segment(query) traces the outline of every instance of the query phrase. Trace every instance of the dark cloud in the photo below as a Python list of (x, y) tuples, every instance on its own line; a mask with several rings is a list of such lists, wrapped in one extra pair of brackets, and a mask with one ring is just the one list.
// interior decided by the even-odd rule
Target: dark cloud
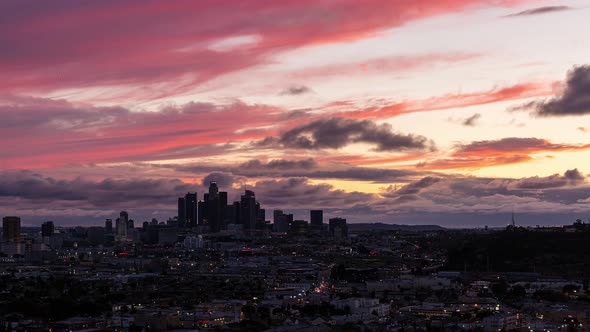
[[(348, 167), (328, 165), (321, 165), (312, 159), (295, 160), (275, 159), (265, 163), (258, 160), (251, 160), (237, 166), (225, 165), (204, 165), (200, 164), (196, 165), (159, 165), (156, 167), (171, 169), (177, 172), (188, 173), (204, 173), (217, 172), (217, 170), (222, 170), (226, 173), (249, 178), (258, 178), (281, 177), (287, 178), (294, 177), (303, 177), (313, 179), (339, 179), (363, 181), (370, 181), (376, 183), (399, 182), (406, 182), (417, 175), (415, 171), (392, 169), (387, 169), (363, 167)], [(155, 167), (151, 163), (148, 167)]]
[(236, 171), (245, 170), (254, 170), (259, 171), (272, 170), (282, 170), (305, 169), (310, 170), (317, 167), (318, 165), (314, 159), (308, 158), (309, 159), (297, 160), (291, 160), (277, 159), (271, 160), (267, 163), (263, 163), (258, 160), (251, 160), (242, 164), (238, 167)]
[(286, 148), (301, 149), (338, 149), (354, 143), (367, 143), (375, 145), (375, 151), (395, 151), (412, 149), (419, 150), (433, 148), (433, 144), (422, 136), (408, 134), (408, 135), (393, 133), (390, 124), (382, 124), (380, 125), (368, 120), (358, 120), (339, 118), (328, 118), (314, 121), (310, 123), (296, 127), (282, 134), (278, 137), (268, 137), (258, 143), (260, 146), (278, 146)]
[(569, 180), (575, 181), (584, 180), (585, 178), (585, 176), (576, 168), (577, 169), (568, 170), (564, 173), (564, 177), (568, 179)]
[(395, 193), (402, 195), (413, 194), (417, 194), (423, 189), (430, 187), (435, 184), (442, 180), (439, 178), (433, 177), (425, 177), (417, 181), (410, 183), (400, 189)]
[(398, 189), (397, 190), (397, 186), (389, 186), (380, 194), (384, 197), (388, 198), (393, 199), (392, 204), (400, 204), (412, 202), (416, 201), (420, 199), (420, 192), (428, 188), (441, 181), (441, 178), (429, 176), (416, 181), (411, 182), (405, 185)]
[[(213, 172), (203, 177), (205, 187), (210, 180), (218, 181), (221, 190), (228, 191), (229, 200), (237, 199), (245, 188), (255, 191), (257, 199), (268, 210), (277, 208), (296, 212), (300, 218), (305, 218), (310, 208), (322, 208), (330, 215), (341, 215), (353, 222), (378, 222), (414, 223), (419, 216), (431, 214), (436, 215), (442, 220), (452, 220), (452, 216), (460, 218), (467, 214), (475, 217), (469, 226), (478, 225), (481, 216), (490, 215), (501, 219), (503, 213), (511, 212), (544, 214), (573, 213), (581, 214), (590, 212), (590, 201), (585, 178), (576, 168), (563, 173), (542, 177), (532, 177), (519, 179), (466, 177), (457, 175), (416, 177), (399, 188), (390, 186), (381, 193), (375, 194), (340, 190), (328, 184), (312, 183), (308, 177), (288, 177), (256, 181), (247, 185), (241, 176), (226, 172)], [(114, 217), (119, 209), (129, 210), (135, 220), (144, 220), (156, 216), (161, 220), (176, 215), (176, 198), (188, 191), (197, 191), (200, 198), (206, 188), (198, 184), (188, 184), (176, 179), (106, 179), (98, 182), (83, 179), (63, 180), (28, 171), (0, 172), (0, 206), (5, 213), (26, 216), (25, 222), (35, 219), (41, 221), (50, 216), (57, 221), (70, 220), (75, 224), (99, 223), (106, 218)], [(542, 223), (542, 218), (535, 220), (536, 225)], [(77, 215), (85, 218), (73, 220)]]
[(462, 123), (465, 126), (475, 126), (480, 118), (481, 118), (481, 114), (477, 113), (473, 115), (464, 120)]
[(298, 109), (292, 110), (286, 113), (284, 117), (288, 120), (294, 120), (302, 118), (310, 115), (310, 113), (311, 109), (307, 108), (309, 109)]
[(563, 175), (556, 174), (545, 177), (531, 177), (518, 180), (512, 182), (509, 187), (515, 189), (535, 190), (542, 189), (559, 188), (567, 186), (574, 186), (584, 182), (585, 178), (576, 168), (571, 170), (567, 170)]
[(41, 204), (57, 202), (72, 202), (62, 204), (83, 207), (109, 207), (142, 206), (146, 204), (152, 204), (156, 205), (165, 204), (172, 198), (194, 188), (190, 185), (179, 180), (157, 179), (140, 179), (142, 178), (124, 180), (108, 178), (97, 182), (90, 181), (79, 178), (71, 180), (60, 180), (29, 171), (9, 171), (0, 173), (0, 198), (11, 197), (25, 200), (30, 204)]
[(501, 152), (532, 152), (544, 150), (557, 150), (570, 148), (574, 148), (575, 146), (556, 144), (551, 143), (544, 139), (530, 137), (526, 138), (516, 137), (510, 137), (497, 140), (491, 140), (477, 141), (467, 144), (458, 146), (457, 152), (462, 153), (471, 153), (488, 151)]
[(536, 176), (517, 179), (499, 178), (487, 178), (461, 177), (449, 178), (447, 182), (447, 186), (453, 193), (468, 197), (491, 197), (497, 195), (521, 197), (533, 197), (552, 202), (560, 196), (558, 195), (552, 198), (546, 195), (551, 191), (565, 193), (570, 191), (575, 193), (581, 188), (585, 188), (585, 176), (580, 173), (578, 169), (566, 170), (563, 175), (559, 174), (555, 174), (543, 177)]
[(239, 183), (243, 181), (243, 177), (238, 177), (231, 173), (223, 172), (214, 172), (209, 174), (202, 179), (202, 186), (208, 187), (211, 182), (216, 182), (218, 186), (222, 191), (228, 188), (232, 188), (235, 183)]
[(574, 9), (568, 6), (543, 6), (545, 7), (540, 7), (526, 10), (516, 13), (505, 16), (508, 17), (530, 16), (536, 15), (545, 14), (556, 12), (558, 12), (570, 10)]
[(313, 90), (308, 87), (304, 85), (293, 85), (282, 91), (281, 91), (280, 95), (290, 95), (292, 96), (305, 94), (313, 92)]
[(307, 178), (289, 178), (287, 179), (258, 181), (254, 187), (247, 187), (255, 191), (257, 199), (267, 206), (273, 208), (291, 208), (295, 207), (318, 208), (351, 208), (358, 204), (367, 204), (377, 197), (373, 194), (358, 192), (348, 192), (336, 189), (332, 186), (328, 184), (311, 184)]
[(576, 67), (569, 72), (562, 95), (552, 99), (544, 101), (535, 101), (520, 108), (533, 108), (536, 115), (545, 117), (554, 116), (573, 116), (590, 114), (590, 66), (586, 65)]

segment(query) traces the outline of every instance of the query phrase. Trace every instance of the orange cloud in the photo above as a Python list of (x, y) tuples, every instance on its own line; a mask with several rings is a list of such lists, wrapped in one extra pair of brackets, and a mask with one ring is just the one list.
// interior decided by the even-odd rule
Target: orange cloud
[[(353, 118), (366, 118), (385, 119), (411, 113), (432, 111), (483, 105), (499, 102), (552, 95), (552, 91), (551, 87), (545, 84), (530, 82), (488, 91), (462, 94), (449, 94), (422, 100), (406, 101), (395, 103), (385, 103), (381, 105), (369, 107), (359, 110), (342, 111), (338, 113), (338, 116)], [(328, 109), (333, 109), (339, 107), (349, 108), (350, 103), (344, 103), (340, 104), (330, 104), (325, 107)]]
[(571, 151), (577, 151), (590, 149), (590, 144), (582, 145), (560, 144), (552, 143), (544, 139), (534, 138), (503, 138), (503, 139), (487, 141), (478, 141), (456, 147), (450, 158), (424, 162), (418, 166), (424, 169), (434, 170), (479, 168), (512, 164), (527, 162), (533, 160), (533, 155), (541, 153)]

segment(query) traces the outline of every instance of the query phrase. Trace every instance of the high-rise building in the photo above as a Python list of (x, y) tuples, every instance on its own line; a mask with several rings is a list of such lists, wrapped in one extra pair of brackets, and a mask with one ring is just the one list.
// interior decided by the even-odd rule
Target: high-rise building
[(260, 208), (260, 204), (258, 202), (257, 205), (257, 214), (256, 212), (257, 218), (257, 222), (260, 223), (265, 223), (266, 219), (266, 210), (262, 208)]
[(184, 226), (186, 223), (186, 213), (185, 198), (183, 197), (179, 197), (178, 200), (178, 211), (177, 213), (179, 225), (180, 225)]
[(310, 224), (312, 228), (319, 228), (321, 229), (323, 225), (323, 210), (310, 210)]
[(227, 205), (225, 218), (226, 220), (226, 227), (230, 224), (241, 224), (241, 209), (240, 202), (236, 201), (231, 204), (232, 205)]
[(243, 226), (245, 230), (254, 230), (256, 223), (256, 200), (254, 192), (250, 190), (246, 190), (244, 195), (241, 196), (240, 205), (241, 212), (240, 215), (240, 221)]
[(127, 227), (129, 231), (130, 230), (134, 229), (134, 221), (133, 219), (129, 219), (127, 223)]
[(198, 207), (197, 196), (196, 192), (192, 193), (190, 192), (185, 195), (185, 225), (188, 227), (193, 227), (197, 225)]
[(106, 219), (105, 222), (105, 233), (108, 234), (112, 234), (113, 232), (113, 223), (112, 219)]
[(208, 193), (205, 194), (203, 204), (204, 210), (204, 214), (203, 223), (209, 226), (209, 230), (212, 232), (218, 232), (224, 228), (224, 217), (225, 207), (227, 204), (227, 192), (219, 192), (219, 190), (216, 182), (212, 181), (210, 184)]
[(273, 229), (276, 233), (277, 232), (285, 233), (289, 231), (289, 222), (286, 214), (284, 214), (282, 210), (274, 210), (273, 213)]
[(126, 225), (129, 220), (129, 215), (127, 211), (121, 211), (119, 216), (122, 221), (123, 221)]
[(290, 227), (289, 232), (294, 235), (305, 235), (308, 231), (309, 225), (307, 221), (303, 220), (295, 220), (291, 223)]
[(221, 191), (219, 194), (220, 214), (219, 221), (220, 219), (220, 224), (219, 229), (222, 230), (227, 229), (228, 219), (226, 215), (228, 212), (228, 196), (227, 192)]
[(219, 191), (218, 188), (216, 181), (211, 181), (210, 183), (209, 190), (208, 192), (210, 196), (217, 196)]
[(206, 205), (204, 201), (198, 201), (197, 207), (198, 213), (198, 225), (204, 225), (205, 223)]
[(294, 219), (294, 215), (292, 214), (286, 214), (285, 216), (288, 223), (290, 226), (293, 223)]
[(348, 231), (346, 219), (342, 218), (333, 218), (329, 219), (329, 231), (331, 236), (338, 239), (343, 239), (348, 237)]
[(117, 218), (116, 223), (116, 237), (118, 241), (125, 241), (127, 240), (128, 230), (129, 214), (125, 211), (121, 211), (120, 214), (119, 218)]
[(3, 217), (3, 241), (8, 242), (20, 242), (21, 236), (21, 221), (20, 217), (12, 216)]
[(281, 219), (284, 214), (282, 210), (275, 209), (274, 211), (273, 209), (273, 223), (275, 223), (275, 224)]
[(44, 222), (41, 227), (42, 237), (48, 237), (53, 235), (55, 230), (53, 221), (46, 221), (48, 222)]

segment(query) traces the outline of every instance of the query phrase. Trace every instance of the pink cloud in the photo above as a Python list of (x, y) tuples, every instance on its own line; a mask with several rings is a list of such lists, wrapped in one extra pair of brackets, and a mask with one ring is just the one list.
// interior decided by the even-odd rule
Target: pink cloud
[[(174, 1), (152, 1), (140, 4), (133, 1), (106, 1), (83, 3), (62, 0), (33, 6), (20, 2), (2, 3), (0, 9), (0, 70), (4, 74), (0, 90), (15, 92), (54, 91), (58, 89), (97, 86), (128, 86), (140, 89), (155, 83), (171, 83), (171, 89), (186, 89), (221, 75), (260, 64), (277, 52), (309, 45), (350, 41), (372, 36), (384, 30), (401, 26), (411, 21), (463, 10), (470, 7), (491, 5), (510, 6), (526, 0), (449, 0), (439, 1), (421, 0), (411, 1), (399, 0), (341, 1), (319, 2), (310, 0), (268, 1), (219, 1), (209, 2), (178, 0)], [(256, 36), (255, 42), (234, 45), (230, 52), (216, 51), (214, 45), (239, 36)]]
[(262, 105), (249, 105), (237, 102), (233, 104), (221, 106), (203, 103), (190, 103), (180, 107), (169, 107), (158, 112), (134, 111), (119, 107), (95, 107), (75, 105), (62, 101), (28, 98), (7, 98), (0, 106), (0, 115), (3, 120), (0, 126), (3, 138), (0, 147), (0, 153), (3, 157), (0, 163), (0, 168), (13, 168), (50, 167), (58, 165), (124, 161), (175, 159), (227, 153), (233, 146), (229, 143), (260, 138), (262, 134), (258, 131), (243, 131), (242, 128), (254, 128), (274, 124), (280, 120), (280, 109)]
[[(365, 107), (364, 109), (356, 109), (348, 110), (338, 113), (338, 116), (354, 118), (371, 118), (382, 119), (394, 117), (405, 114), (438, 110), (444, 110), (454, 108), (461, 108), (473, 106), (490, 104), (500, 102), (534, 97), (549, 96), (554, 93), (551, 87), (541, 83), (529, 82), (487, 91), (458, 94), (449, 94), (421, 100), (410, 100), (398, 102), (391, 102), (383, 101), (381, 105)], [(350, 104), (344, 104), (339, 105), (330, 104), (325, 107), (332, 111), (342, 107), (345, 109), (351, 109)]]
[(376, 58), (360, 62), (329, 65), (309, 68), (296, 72), (291, 75), (294, 78), (300, 79), (316, 77), (337, 76), (362, 75), (406, 72), (412, 70), (431, 68), (441, 64), (447, 64), (463, 62), (482, 56), (476, 53), (450, 53), (448, 54), (436, 54), (395, 56)]

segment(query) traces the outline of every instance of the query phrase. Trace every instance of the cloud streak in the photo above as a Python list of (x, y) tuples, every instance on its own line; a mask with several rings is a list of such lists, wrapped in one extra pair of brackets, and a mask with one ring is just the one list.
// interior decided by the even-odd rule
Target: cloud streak
[(573, 151), (581, 151), (590, 149), (590, 144), (581, 145), (563, 144), (559, 144), (553, 143), (544, 139), (536, 138), (507, 137), (502, 139), (494, 140), (477, 141), (466, 144), (457, 145), (449, 158), (440, 159), (424, 162), (418, 166), (422, 169), (433, 170), (456, 169), (469, 169), (514, 164), (527, 162), (533, 160), (533, 155), (541, 153)]
[[(385, 119), (413, 113), (452, 109), (491, 104), (495, 103), (534, 97), (541, 97), (550, 95), (552, 92), (547, 84), (533, 82), (529, 82), (506, 87), (498, 88), (487, 91), (457, 94), (450, 94), (419, 100), (411, 100), (399, 102), (381, 102), (378, 106), (358, 107), (349, 103), (335, 103), (326, 106), (326, 109), (341, 117), (360, 119)], [(344, 111), (337, 112), (340, 109), (344, 109)]]
[(507, 17), (511, 17), (532, 16), (546, 14), (548, 14), (556, 12), (561, 12), (571, 10), (574, 8), (567, 6), (545, 6), (543, 7), (539, 7), (526, 10), (516, 13), (505, 16)]

